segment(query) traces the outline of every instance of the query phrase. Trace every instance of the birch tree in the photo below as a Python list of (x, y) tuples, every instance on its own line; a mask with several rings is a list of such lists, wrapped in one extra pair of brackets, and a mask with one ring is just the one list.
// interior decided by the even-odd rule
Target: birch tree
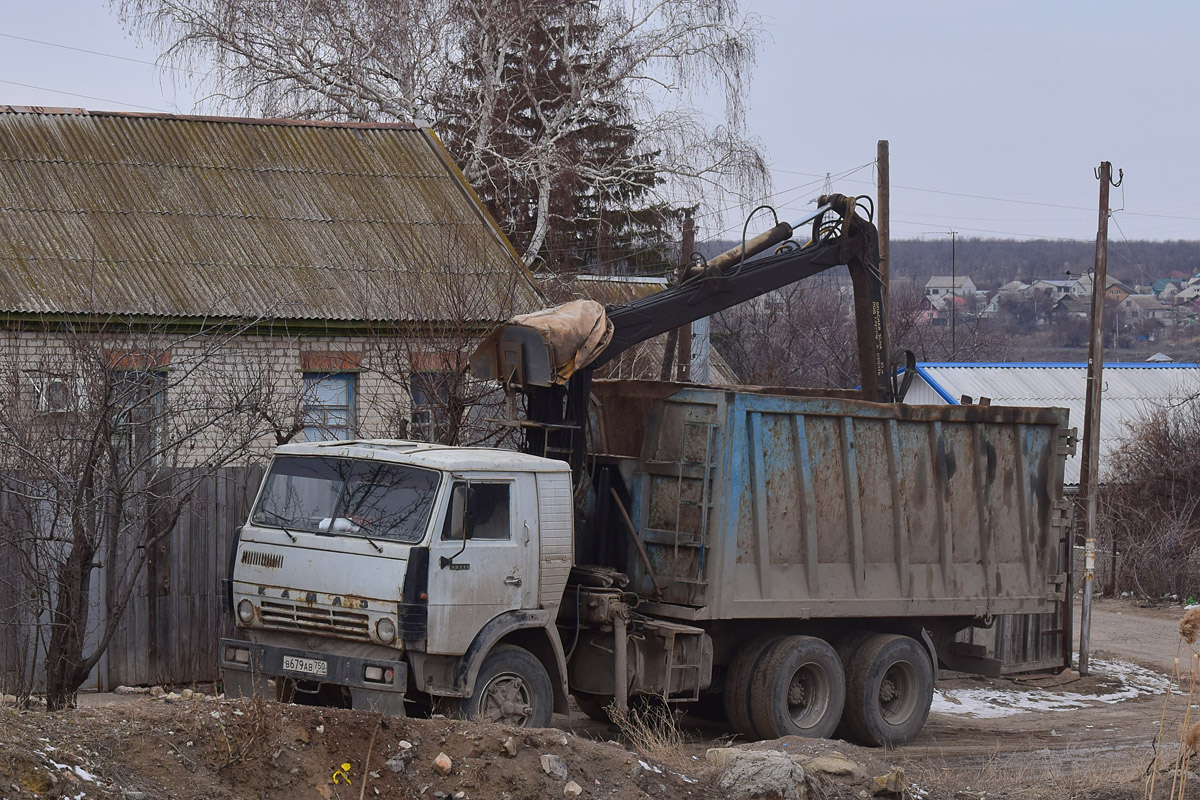
[[(676, 207), (699, 204), (714, 210), (766, 189), (768, 171), (756, 140), (747, 136), (742, 120), (760, 24), (755, 16), (741, 12), (733, 0), (198, 0), (112, 0), (130, 29), (159, 41), (169, 64), (208, 68), (209, 103), (221, 109), (262, 115), (350, 121), (431, 122), (513, 241), (526, 264), (556, 263), (548, 243), (554, 230), (582, 230), (600, 252), (605, 235), (645, 223), (647, 209), (661, 208), (665, 225)], [(724, 102), (723, 121), (713, 125), (694, 105), (712, 96)]]

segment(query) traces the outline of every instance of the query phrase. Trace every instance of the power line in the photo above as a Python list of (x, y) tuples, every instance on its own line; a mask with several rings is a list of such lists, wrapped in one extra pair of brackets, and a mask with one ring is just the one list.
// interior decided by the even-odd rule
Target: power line
[(161, 113), (171, 113), (162, 109), (143, 106), (112, 99), (99, 97), (17, 82), (8, 80), (0, 79), (0, 83), (10, 85), (74, 97), (97, 101), (105, 103), (111, 103), (123, 106)]
[[(1091, 240), (1087, 239), (1067, 237), (1057, 237), (1008, 231), (962, 227), (958, 225), (957, 230), (962, 231), (969, 231), (975, 233), (984, 233), (1050, 241), (1067, 242), (1086, 242)], [(910, 220), (904, 220), (893, 218), (893, 223), (930, 227), (936, 227), (942, 224), (937, 222)]]
[[(1092, 208), (1010, 198), (1006, 198), (968, 193), (893, 184), (892, 189), (896, 188), (925, 193), (981, 200), (1079, 211), (1094, 212)], [(1193, 222), (1200, 222), (1200, 217), (1124, 210), (1121, 213), (1132, 216)], [(775, 171), (798, 175), (809, 176), (822, 180), (825, 176), (812, 173), (795, 171), (775, 168)], [(872, 181), (850, 180), (848, 182), (874, 185)]]
[(140, 59), (93, 50), (6, 33), (0, 33), (0, 37), (51, 47), (133, 63), (151, 66), (160, 69), (165, 69), (192, 75), (197, 74), (207, 77), (212, 77), (212, 73), (181, 68)]

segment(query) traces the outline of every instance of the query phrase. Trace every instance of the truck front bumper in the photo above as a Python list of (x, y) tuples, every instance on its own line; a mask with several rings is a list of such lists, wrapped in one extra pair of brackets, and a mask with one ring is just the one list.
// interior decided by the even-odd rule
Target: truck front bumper
[(350, 693), (353, 708), (405, 717), (404, 696), (407, 687), (408, 667), (402, 660), (368, 659), (224, 638), (220, 642), (220, 664), (225, 693), (228, 698), (251, 697), (256, 694), (267, 696), (267, 679), (291, 678), (295, 680), (347, 687)]

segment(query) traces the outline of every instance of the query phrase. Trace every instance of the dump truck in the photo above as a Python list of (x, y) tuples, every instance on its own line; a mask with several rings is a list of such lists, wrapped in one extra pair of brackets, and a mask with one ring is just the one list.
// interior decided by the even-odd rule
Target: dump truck
[[(938, 667), (978, 671), (986, 658), (955, 641), (956, 634), (1002, 614), (1048, 613), (1064, 598), (1060, 552), (1070, 512), (1062, 497), (1063, 461), (1073, 444), (1065, 410), (985, 406), (924, 407), (905, 404), (889, 363), (876, 234), (854, 199), (833, 196), (812, 215), (812, 237), (802, 245), (787, 222), (713, 262), (698, 262), (681, 283), (648, 300), (608, 309), (579, 305), (517, 318), (488, 337), (471, 361), (474, 373), (525, 397), (503, 421), (521, 434), (522, 452), (389, 440), (299, 443), (279, 446), (233, 551), (226, 596), (240, 635), (221, 641), (221, 666), (227, 695), (274, 691), (282, 699), (312, 699), (395, 714), (442, 711), (514, 725), (546, 726), (570, 699), (596, 719), (652, 703), (691, 708), (726, 721), (731, 732), (750, 738), (843, 736), (867, 745), (900, 745), (918, 734), (928, 714)], [(837, 264), (849, 265), (854, 283), (863, 387), (834, 392), (594, 379), (593, 370), (634, 343)]]

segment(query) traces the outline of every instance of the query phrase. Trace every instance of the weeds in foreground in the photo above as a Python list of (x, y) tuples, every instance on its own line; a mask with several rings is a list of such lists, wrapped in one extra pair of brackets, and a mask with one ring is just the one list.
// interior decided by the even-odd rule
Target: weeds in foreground
[(677, 752), (684, 746), (684, 736), (679, 727), (672, 709), (664, 703), (644, 703), (622, 711), (612, 704), (606, 710), (611, 720), (620, 730), (623, 736), (636, 751), (648, 758), (657, 759), (661, 756), (669, 756), (673, 752)]
[(221, 733), (221, 740), (224, 745), (224, 752), (217, 751), (210, 754), (210, 765), (218, 771), (231, 766), (255, 763), (275, 752), (282, 729), (283, 713), (281, 704), (267, 701), (259, 692), (248, 698), (230, 705), (222, 704), (222, 708), (215, 712), (215, 721)]
[(680, 729), (675, 711), (664, 702), (635, 702), (627, 711), (621, 711), (613, 705), (606, 709), (610, 719), (618, 728), (628, 745), (649, 762), (660, 764), (683, 774), (694, 776), (699, 772), (706, 772), (706, 764), (692, 759), (689, 753), (686, 734)]
[[(1168, 686), (1153, 745), (1154, 755), (1145, 772), (1146, 796), (1149, 800), (1156, 800), (1156, 789), (1166, 788), (1166, 779), (1171, 778), (1167, 800), (1182, 800), (1185, 796), (1193, 757), (1200, 755), (1200, 721), (1193, 721), (1193, 708), (1196, 697), (1196, 685), (1200, 678), (1200, 655), (1195, 648), (1200, 636), (1200, 609), (1190, 609), (1180, 618), (1179, 637), (1174, 665), (1173, 683)], [(1168, 736), (1168, 728), (1175, 729), (1167, 723), (1168, 711), (1172, 709), (1172, 700), (1184, 701), (1183, 718), (1178, 729), (1178, 743)], [(1168, 751), (1173, 753), (1173, 761), (1168, 766), (1163, 763)], [(1187, 672), (1181, 671), (1181, 658), (1187, 658)], [(1185, 701), (1183, 691), (1184, 684), (1188, 687)], [(1178, 693), (1173, 692), (1175, 684), (1180, 687)], [(1159, 785), (1160, 775), (1164, 783)], [(1188, 651), (1184, 655), (1185, 644)]]

